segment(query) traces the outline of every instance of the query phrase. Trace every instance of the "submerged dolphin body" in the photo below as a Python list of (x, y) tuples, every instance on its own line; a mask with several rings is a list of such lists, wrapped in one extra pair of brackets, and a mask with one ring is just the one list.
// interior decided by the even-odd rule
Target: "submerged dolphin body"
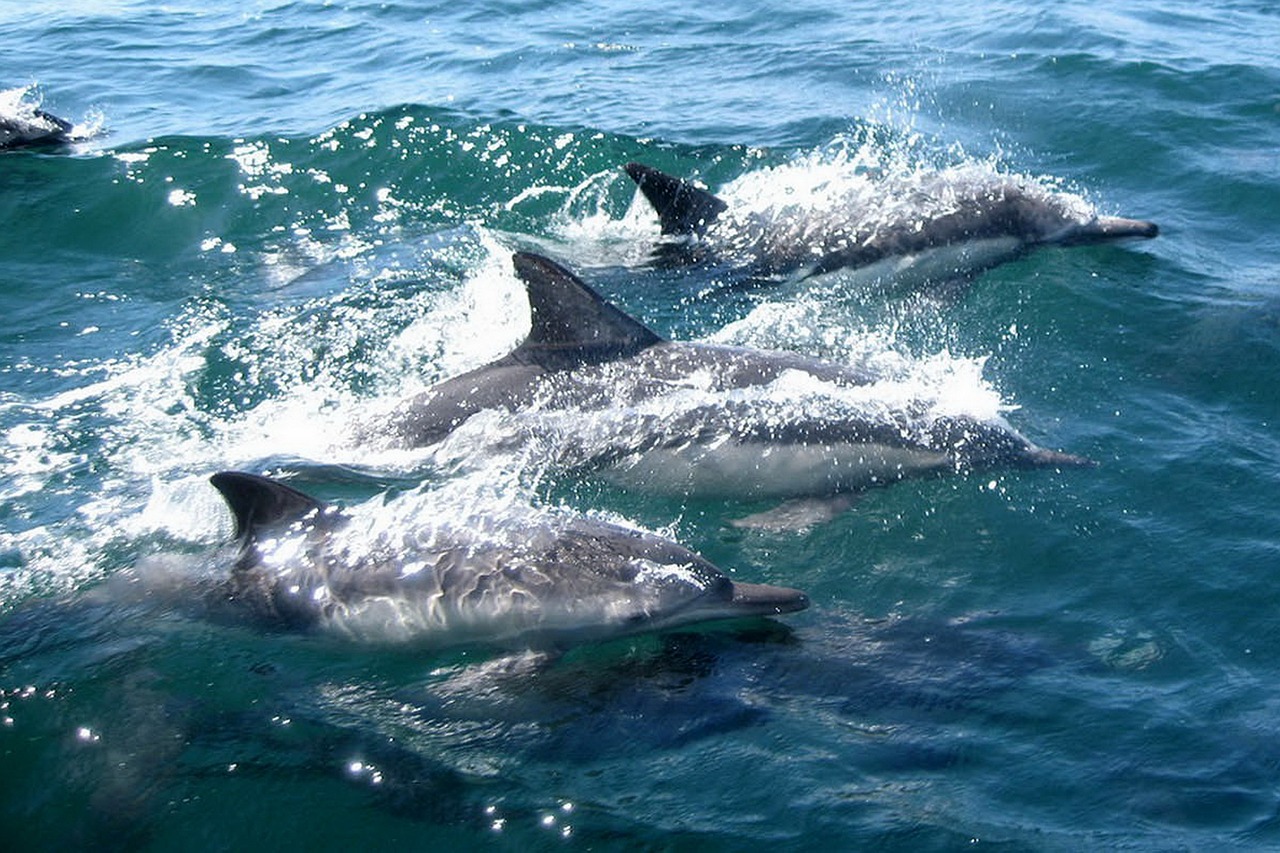
[(1148, 221), (1082, 214), (1054, 193), (1032, 191), (1011, 182), (952, 192), (956, 197), (937, 212), (906, 216), (876, 224), (820, 213), (742, 219), (725, 215), (730, 208), (723, 200), (685, 180), (633, 161), (624, 168), (659, 216), (663, 235), (746, 259), (755, 278), (799, 281), (828, 273), (854, 274), (859, 280), (878, 280), (909, 285), (964, 280), (1040, 246), (1076, 246), (1158, 236), (1158, 225)]
[(210, 594), (214, 606), (252, 614), (259, 621), (276, 628), (312, 630), (372, 643), (417, 642), (429, 645), (468, 643), (544, 645), (604, 638), (722, 619), (775, 615), (805, 609), (808, 598), (794, 589), (736, 582), (700, 556), (665, 538), (583, 517), (529, 522), (492, 535), (478, 534), (468, 525), (457, 529), (423, 527), (395, 548), (383, 544), (361, 550), (341, 541), (348, 520), (319, 501), (276, 480), (239, 472), (220, 472), (210, 479), (233, 512), (240, 552), (229, 577)]
[(518, 413), (520, 422), (536, 429), (549, 419), (560, 464), (604, 471), (624, 486), (666, 494), (750, 500), (785, 500), (828, 497), (907, 477), (992, 466), (1055, 467), (1088, 465), (1085, 459), (1036, 447), (1001, 421), (929, 414), (926, 406), (865, 400), (874, 378), (851, 367), (789, 353), (666, 340), (610, 304), (562, 266), (538, 254), (516, 253), (515, 270), (525, 285), (531, 308), (531, 329), (527, 338), (508, 356), (432, 387), (409, 401), (391, 418), (391, 429), (406, 445), (424, 446), (440, 442), (481, 411)]

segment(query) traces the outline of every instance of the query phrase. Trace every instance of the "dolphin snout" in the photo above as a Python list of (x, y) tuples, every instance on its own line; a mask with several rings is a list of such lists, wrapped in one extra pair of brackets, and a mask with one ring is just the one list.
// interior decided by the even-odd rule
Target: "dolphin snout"
[(1159, 226), (1151, 221), (1118, 217), (1099, 216), (1090, 221), (1069, 229), (1057, 238), (1049, 241), (1057, 245), (1068, 246), (1087, 245), (1110, 242), (1126, 239), (1150, 239), (1159, 235)]

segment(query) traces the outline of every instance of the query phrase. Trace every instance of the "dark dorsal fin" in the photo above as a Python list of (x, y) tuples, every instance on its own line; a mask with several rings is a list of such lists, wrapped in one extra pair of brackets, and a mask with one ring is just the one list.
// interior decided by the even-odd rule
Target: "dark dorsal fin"
[(526, 287), (531, 310), (531, 330), (525, 341), (509, 356), (512, 360), (556, 370), (588, 363), (597, 363), (632, 355), (663, 340), (660, 336), (606, 301), (580, 279), (550, 259), (533, 253), (519, 252), (513, 258), (516, 273)]
[(227, 502), (235, 521), (235, 538), (251, 542), (259, 530), (303, 520), (312, 513), (321, 514), (326, 508), (325, 504), (278, 481), (265, 477), (236, 471), (226, 471), (213, 474), (210, 481)]
[(726, 203), (710, 193), (695, 186), (691, 183), (642, 164), (632, 162), (625, 165), (625, 170), (658, 213), (661, 223), (662, 235), (701, 235), (727, 207)]
[(70, 133), (74, 126), (72, 123), (57, 116), (40, 109), (36, 109), (34, 113), (37, 117), (55, 126), (59, 134), (64, 135)]

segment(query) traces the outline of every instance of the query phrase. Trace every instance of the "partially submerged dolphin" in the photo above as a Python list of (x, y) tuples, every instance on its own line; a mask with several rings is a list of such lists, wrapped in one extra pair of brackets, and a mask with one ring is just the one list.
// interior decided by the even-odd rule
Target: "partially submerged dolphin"
[(208, 596), (216, 607), (249, 614), (270, 627), (322, 632), (372, 643), (418, 642), (432, 646), (465, 643), (546, 645), (605, 638), (714, 620), (783, 614), (807, 608), (806, 595), (793, 589), (733, 581), (704, 558), (663, 537), (583, 517), (543, 519), (508, 528), (503, 536), (478, 534), (465, 525), (457, 529), (426, 523), (399, 545), (359, 549), (341, 541), (347, 518), (323, 503), (274, 479), (228, 470), (210, 478), (234, 514), (239, 553), (229, 577)]
[[(0, 150), (58, 145), (70, 142), (73, 124), (46, 111), (35, 107), (25, 102), (20, 97), (0, 98)], [(26, 90), (15, 90), (4, 95), (24, 94)]]
[[(1088, 465), (1087, 460), (1035, 446), (1000, 420), (932, 414), (923, 403), (890, 405), (865, 398), (876, 377), (848, 366), (789, 353), (666, 340), (610, 304), (570, 272), (542, 255), (517, 253), (514, 268), (526, 287), (531, 309), (530, 335), (506, 357), (436, 385), (408, 401), (391, 418), (391, 429), (406, 445), (425, 446), (441, 441), (482, 411), (514, 412), (532, 431), (546, 425), (562, 465), (604, 470), (626, 486), (671, 494), (748, 500), (828, 497), (912, 476), (993, 466), (1056, 467)], [(799, 384), (802, 393), (785, 393)]]
[(663, 237), (679, 239), (674, 249), (693, 244), (745, 260), (753, 276), (761, 279), (797, 281), (834, 272), (856, 273), (858, 278), (910, 284), (963, 280), (1041, 246), (1076, 246), (1158, 236), (1158, 225), (1149, 221), (1083, 214), (1057, 194), (1032, 190), (1009, 181), (949, 190), (956, 196), (935, 212), (914, 213), (876, 222), (863, 215), (839, 216), (791, 210), (782, 216), (735, 216), (726, 202), (694, 184), (634, 161), (624, 168), (659, 216)]

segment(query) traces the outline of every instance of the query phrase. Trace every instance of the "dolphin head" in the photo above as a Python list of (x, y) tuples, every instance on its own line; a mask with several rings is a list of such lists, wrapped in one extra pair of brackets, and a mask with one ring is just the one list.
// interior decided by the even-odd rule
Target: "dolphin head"
[(932, 446), (949, 454), (956, 469), (981, 470), (998, 466), (1028, 469), (1047, 468), (1063, 469), (1095, 467), (1097, 463), (1088, 458), (1041, 447), (1033, 443), (1000, 420), (982, 421), (966, 417), (942, 417), (930, 424), (926, 431), (926, 440)]
[(1157, 236), (1159, 229), (1155, 223), (1144, 220), (1096, 215), (1080, 198), (1067, 194), (1048, 193), (1041, 188), (1016, 185), (1004, 185), (982, 193), (962, 203), (955, 213), (939, 218), (932, 227), (943, 230), (952, 229), (960, 231), (967, 240), (1005, 235), (1020, 239), (1026, 245), (1079, 246), (1105, 243), (1128, 239), (1148, 239)]
[[(590, 555), (591, 575), (601, 572), (623, 578), (632, 589), (625, 598), (635, 598), (623, 606), (620, 599), (609, 607), (616, 612), (625, 613), (621, 633), (658, 630), (716, 620), (777, 615), (804, 610), (810, 602), (804, 593), (792, 588), (734, 581), (706, 559), (675, 542), (649, 533), (621, 528), (589, 518), (579, 519), (558, 534), (556, 552), (562, 559), (585, 545), (584, 556)], [(576, 608), (590, 596), (580, 596)]]

